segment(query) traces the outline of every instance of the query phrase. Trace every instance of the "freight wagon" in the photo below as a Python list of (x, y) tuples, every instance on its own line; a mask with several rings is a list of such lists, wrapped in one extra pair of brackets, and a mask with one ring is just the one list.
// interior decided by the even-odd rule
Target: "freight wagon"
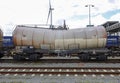
[(47, 55), (66, 56), (64, 55), (71, 56), (77, 55), (81, 60), (86, 61), (93, 59), (102, 60), (107, 60), (107, 57), (116, 55), (120, 56), (119, 47), (120, 49), (120, 37), (118, 36), (107, 36), (106, 32), (104, 28), (105, 27), (100, 26), (88, 28), (69, 29), (63, 28), (62, 27), (50, 29), (49, 28), (45, 28), (29, 26), (18, 25), (14, 31), (13, 34), (13, 36), (4, 36), (3, 38), (3, 34), (1, 30), (0, 33), (0, 58), (4, 56), (5, 55), (12, 55), (13, 59), (18, 60), (29, 59), (34, 61), (39, 59), (47, 54)]
[(80, 59), (86, 61), (87, 61), (93, 58), (100, 60), (105, 60), (107, 59), (107, 55), (106, 55), (108, 51), (104, 50), (98, 50), (98, 48), (100, 49), (105, 47), (106, 45), (107, 34), (104, 27), (102, 26), (93, 27), (89, 28), (68, 29), (63, 29), (53, 28), (51, 29), (47, 28), (33, 27), (22, 25), (18, 25), (14, 31), (13, 34), (13, 40), (14, 44), (16, 47), (16, 51), (14, 54), (13, 58), (17, 60), (25, 59), (27, 58), (31, 60), (37, 60), (42, 57), (46, 54), (52, 55), (53, 54), (59, 56), (64, 55), (68, 55), (77, 54)]

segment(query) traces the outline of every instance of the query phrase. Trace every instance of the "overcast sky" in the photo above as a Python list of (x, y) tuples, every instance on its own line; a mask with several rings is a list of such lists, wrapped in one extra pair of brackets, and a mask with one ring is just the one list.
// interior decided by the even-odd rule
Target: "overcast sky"
[[(70, 28), (75, 28), (86, 27), (86, 24), (87, 26), (89, 22), (88, 19), (88, 11), (89, 11), (88, 7), (85, 7), (85, 5), (90, 4), (94, 5), (94, 7), (91, 7), (91, 24), (98, 25), (105, 23), (107, 21), (120, 21), (120, 0), (51, 0), (51, 4), (54, 9), (53, 12), (53, 24), (57, 25), (59, 24), (63, 24), (63, 20), (65, 19), (67, 24), (69, 27)], [(49, 0), (0, 0), (0, 25), (1, 25), (3, 30), (8, 33), (13, 29), (11, 26), (19, 24), (46, 24), (49, 8)]]

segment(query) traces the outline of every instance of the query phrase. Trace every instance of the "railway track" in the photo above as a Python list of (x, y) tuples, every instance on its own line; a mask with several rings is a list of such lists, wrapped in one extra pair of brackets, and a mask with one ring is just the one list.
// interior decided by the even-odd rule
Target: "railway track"
[[(93, 60), (85, 62), (86, 61), (82, 61), (78, 59), (41, 59), (37, 61), (34, 62), (36, 62), (40, 63), (38, 62), (43, 63), (78, 63), (82, 62), (87, 63), (120, 63), (120, 59), (110, 59), (106, 61), (99, 61)], [(34, 61), (25, 60), (19, 61), (18, 61), (11, 59), (0, 59), (0, 63), (19, 63), (23, 62), (22, 63), (26, 62), (29, 63)]]
[(113, 67), (114, 68), (106, 67), (103, 68), (101, 67), (102, 68), (98, 67), (100, 68), (96, 67), (91, 68), (85, 67), (0, 67), (0, 75), (6, 75), (4, 74), (10, 75), (14, 75), (12, 74), (17, 75), (30, 75), (30, 74), (34, 75), (32, 74), (37, 75), (35, 74), (40, 75), (100, 75), (104, 76), (105, 75), (109, 75), (113, 76), (116, 75), (120, 76), (120, 67), (117, 68)]

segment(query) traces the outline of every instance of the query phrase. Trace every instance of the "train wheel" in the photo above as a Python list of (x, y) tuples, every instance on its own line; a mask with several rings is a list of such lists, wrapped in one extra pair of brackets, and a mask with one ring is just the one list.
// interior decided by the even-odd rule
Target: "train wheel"
[(39, 59), (43, 57), (43, 55), (39, 55), (38, 58)]
[(80, 59), (83, 61), (89, 61), (90, 59), (90, 58), (89, 54), (82, 54), (81, 56), (80, 54)]
[(1, 58), (5, 55), (2, 54), (0, 54), (0, 58)]
[(0, 52), (0, 57), (1, 59), (4, 55), (4, 53)]
[(5, 55), (0, 55), (0, 59), (1, 58)]
[(106, 61), (107, 60), (107, 56), (105, 55), (103, 55), (103, 60)]
[(20, 55), (14, 55), (13, 58), (15, 60), (25, 60), (25, 58)]
[(37, 54), (33, 54), (29, 56), (29, 60), (31, 61), (35, 61), (39, 60), (39, 55)]
[(107, 56), (105, 55), (100, 55), (95, 58), (99, 61), (106, 61), (107, 60)]

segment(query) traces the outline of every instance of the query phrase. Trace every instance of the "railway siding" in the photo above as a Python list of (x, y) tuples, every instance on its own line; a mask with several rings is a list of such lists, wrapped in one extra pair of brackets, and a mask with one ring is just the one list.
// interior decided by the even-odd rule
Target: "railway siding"
[(111, 74), (114, 75), (120, 75), (120, 68), (106, 68), (108, 67), (104, 68), (95, 68), (97, 67), (91, 68), (84, 68), (86, 67), (82, 68), (78, 67), (70, 68), (68, 67), (64, 68), (66, 67), (60, 68), (62, 67), (58, 68), (60, 67), (41, 67), (43, 68), (37, 67), (31, 67), (33, 68), (27, 67), (1, 67), (0, 70), (0, 74), (73, 74), (71, 75), (76, 74), (80, 74), (80, 75), (84, 74), (91, 75), (91, 74), (100, 75), (102, 74), (107, 75)]

